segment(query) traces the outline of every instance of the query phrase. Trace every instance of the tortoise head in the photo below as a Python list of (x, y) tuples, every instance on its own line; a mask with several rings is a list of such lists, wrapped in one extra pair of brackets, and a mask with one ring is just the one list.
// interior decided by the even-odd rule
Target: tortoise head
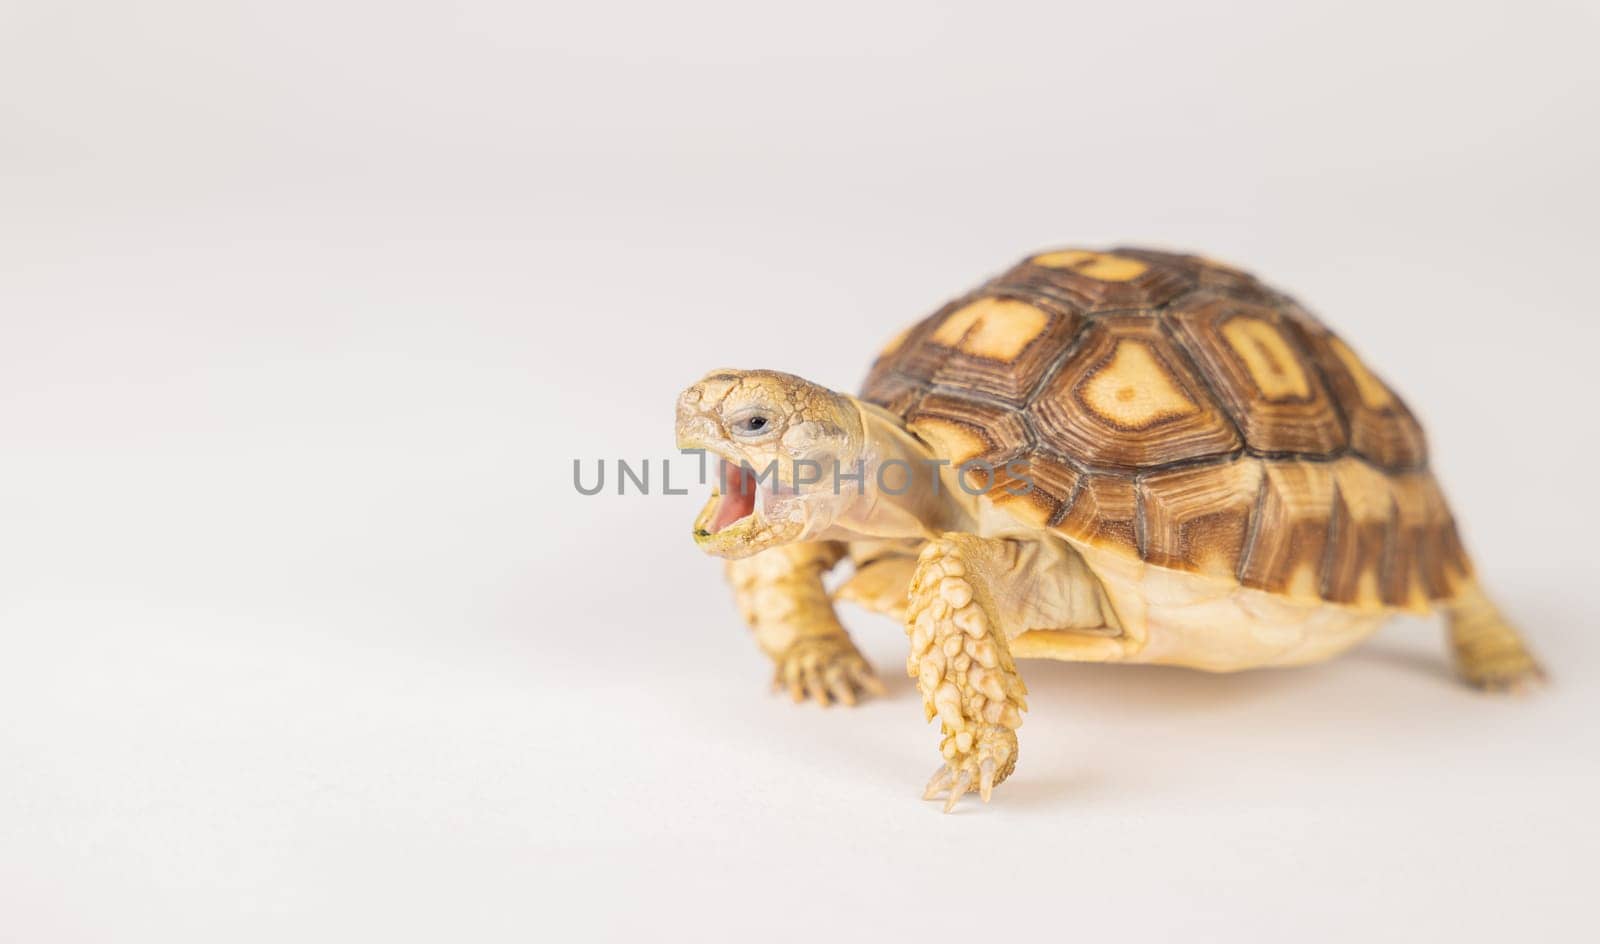
[(711, 471), (715, 491), (693, 525), (694, 540), (708, 553), (727, 558), (745, 557), (772, 547), (813, 536), (830, 526), (844, 506), (860, 494), (855, 479), (839, 480), (856, 472), (864, 447), (862, 418), (852, 399), (793, 375), (770, 371), (718, 370), (689, 387), (678, 397), (676, 419), (677, 446), (684, 450), (702, 450), (720, 460)]

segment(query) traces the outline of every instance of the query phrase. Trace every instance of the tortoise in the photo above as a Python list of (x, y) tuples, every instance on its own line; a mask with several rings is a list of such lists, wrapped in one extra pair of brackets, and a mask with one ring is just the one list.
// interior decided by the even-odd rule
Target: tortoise
[[(1396, 613), (1444, 612), (1456, 668), (1467, 683), (1486, 689), (1522, 689), (1543, 677), (1538, 663), (1481, 587), (1429, 464), (1423, 432), (1408, 407), (1341, 339), (1295, 300), (1235, 268), (1195, 255), (1121, 247), (1107, 251), (1060, 249), (1035, 254), (897, 335), (879, 354), (857, 398), (782, 372), (716, 369), (680, 394), (676, 416), (678, 447), (718, 457), (719, 480), (693, 528), (699, 547), (722, 559), (742, 615), (795, 700), (852, 703), (883, 688), (834, 615), (834, 597), (901, 619), (910, 642), (908, 665), (929, 719), (940, 719), (942, 760), (923, 793), (951, 810), (973, 790), (985, 801), (1015, 768), (1026, 691), (1018, 659), (1169, 664), (1219, 672), (1316, 662), (1348, 650)], [(855, 571), (830, 597), (823, 576), (847, 557)]]

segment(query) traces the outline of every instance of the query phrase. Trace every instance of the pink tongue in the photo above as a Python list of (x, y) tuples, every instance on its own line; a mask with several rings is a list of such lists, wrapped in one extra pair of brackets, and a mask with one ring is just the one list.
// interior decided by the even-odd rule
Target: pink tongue
[(756, 493), (756, 484), (751, 476), (745, 473), (742, 468), (723, 460), (721, 466), (721, 482), (726, 485), (715, 515), (710, 525), (710, 532), (715, 533), (753, 512)]

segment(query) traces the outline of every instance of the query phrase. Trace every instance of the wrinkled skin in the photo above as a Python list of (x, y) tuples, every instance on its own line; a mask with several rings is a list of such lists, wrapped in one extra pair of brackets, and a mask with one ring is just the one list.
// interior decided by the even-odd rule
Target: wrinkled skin
[[(695, 541), (708, 553), (734, 560), (825, 532), (849, 499), (833, 488), (833, 469), (852, 469), (862, 456), (864, 441), (861, 417), (853, 402), (827, 389), (788, 374), (770, 371), (714, 371), (679, 395), (675, 430), (679, 449), (704, 450), (729, 464), (713, 474), (719, 488), (694, 524)], [(747, 490), (757, 476), (750, 513), (730, 522), (716, 521), (721, 502)], [(742, 476), (734, 470), (742, 468), (752, 473)]]
[[(676, 431), (680, 449), (702, 449), (718, 457), (718, 488), (694, 524), (695, 541), (708, 553), (728, 559), (726, 573), (744, 619), (775, 666), (775, 684), (798, 700), (850, 704), (883, 688), (836, 617), (823, 577), (854, 542), (893, 546), (903, 556), (949, 527), (973, 525), (948, 488), (941, 494), (929, 462), (935, 454), (888, 413), (791, 375), (765, 371), (715, 371), (686, 390), (678, 400)], [(908, 669), (918, 679), (928, 716), (942, 721), (944, 761), (926, 793), (953, 809), (964, 794), (977, 791), (986, 802), (994, 786), (1012, 771), (1017, 753), (1014, 728), (1021, 724), (1023, 686), (1005, 649), (998, 610), (978, 600), (960, 574), (980, 572), (997, 549), (981, 538), (935, 540), (915, 563), (874, 573), (898, 573), (913, 647)], [(892, 462), (904, 465), (903, 488), (878, 487), (878, 473)], [(843, 475), (860, 475), (856, 488), (840, 488)]]
[[(940, 763), (924, 794), (952, 810), (973, 791), (984, 800), (1016, 768), (1026, 691), (1015, 659), (1164, 663), (1220, 671), (1315, 661), (1335, 655), (1377, 629), (1389, 611), (1296, 600), (1286, 595), (1217, 581), (1216, 576), (1150, 565), (1144, 558), (1005, 513), (992, 499), (977, 500), (928, 467), (963, 451), (935, 421), (907, 424), (898, 415), (786, 374), (767, 371), (717, 371), (687, 389), (677, 402), (678, 445), (714, 454), (727, 486), (714, 495), (695, 523), (695, 540), (705, 552), (728, 559), (726, 570), (742, 614), (775, 667), (776, 680), (796, 698), (847, 704), (878, 690), (877, 680), (837, 619), (823, 577), (846, 556), (859, 567), (840, 595), (901, 618), (910, 644), (907, 672), (915, 680), (927, 717), (941, 723)], [(1514, 689), (1534, 684), (1543, 674), (1516, 631), (1476, 584), (1468, 580), (1450, 599), (1435, 601), (1449, 618), (1452, 647), (1464, 679), (1483, 688)], [(862, 488), (840, 492), (836, 475), (860, 462)], [(880, 476), (896, 463), (911, 471), (900, 488)]]

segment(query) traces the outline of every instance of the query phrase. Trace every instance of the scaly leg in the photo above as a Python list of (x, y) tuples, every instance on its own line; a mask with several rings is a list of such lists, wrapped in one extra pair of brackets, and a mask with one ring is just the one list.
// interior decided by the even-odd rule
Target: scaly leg
[(1521, 690), (1542, 681), (1545, 675), (1515, 630), (1482, 591), (1475, 585), (1467, 588), (1447, 606), (1448, 631), (1453, 655), (1458, 672), (1466, 683), (1487, 690)]
[(1026, 690), (1009, 652), (1006, 630), (999, 622), (995, 597), (1004, 595), (1003, 581), (1007, 580), (1005, 543), (964, 534), (946, 534), (923, 548), (911, 585), (905, 625), (911, 644), (907, 672), (918, 681), (927, 718), (940, 717), (944, 763), (934, 773), (923, 796), (929, 800), (948, 790), (944, 811), (951, 812), (965, 793), (976, 790), (987, 803), (993, 788), (1013, 771), (1019, 750), (1015, 730), (1022, 724)]
[(786, 688), (797, 704), (809, 697), (826, 707), (832, 700), (854, 705), (863, 693), (884, 694), (882, 686), (837, 619), (822, 578), (844, 554), (841, 544), (815, 542), (776, 547), (744, 559), (729, 561), (725, 571), (742, 615), (754, 632), (758, 645), (775, 662), (774, 689)]

